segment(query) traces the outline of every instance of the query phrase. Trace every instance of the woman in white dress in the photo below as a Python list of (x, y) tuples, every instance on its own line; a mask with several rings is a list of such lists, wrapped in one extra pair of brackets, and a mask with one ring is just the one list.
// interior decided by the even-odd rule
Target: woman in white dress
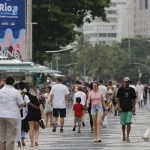
[[(47, 128), (52, 126), (52, 116), (53, 108), (49, 105), (48, 101), (49, 103), (50, 97), (51, 86), (49, 86), (46, 88), (46, 92), (48, 93), (46, 93), (42, 95), (41, 94), (42, 98), (45, 98), (46, 102), (45, 108), (46, 116), (46, 126)], [(48, 121), (50, 120), (50, 125), (48, 125)]]

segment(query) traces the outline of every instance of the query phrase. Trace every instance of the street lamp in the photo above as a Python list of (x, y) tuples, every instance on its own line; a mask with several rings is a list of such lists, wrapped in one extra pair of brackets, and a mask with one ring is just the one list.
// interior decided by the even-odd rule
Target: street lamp
[[(150, 67), (144, 64), (140, 63), (139, 63), (135, 62), (137, 63), (133, 63), (131, 64), (140, 65), (148, 69), (149, 71), (149, 85), (150, 83)], [(140, 71), (139, 77), (140, 79), (141, 73)]]
[[(68, 51), (72, 50), (72, 47), (70, 47), (68, 48), (59, 50), (45, 51), (47, 53), (55, 54), (56, 64), (56, 69), (58, 72), (58, 60), (60, 59), (59, 54), (62, 52)], [(51, 67), (52, 67), (52, 66), (51, 65)]]

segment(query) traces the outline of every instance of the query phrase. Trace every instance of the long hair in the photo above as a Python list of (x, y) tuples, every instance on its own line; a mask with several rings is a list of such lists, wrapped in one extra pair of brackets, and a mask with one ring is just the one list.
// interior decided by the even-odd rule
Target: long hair
[(29, 89), (29, 93), (33, 96), (37, 96), (37, 91), (33, 88), (32, 87)]

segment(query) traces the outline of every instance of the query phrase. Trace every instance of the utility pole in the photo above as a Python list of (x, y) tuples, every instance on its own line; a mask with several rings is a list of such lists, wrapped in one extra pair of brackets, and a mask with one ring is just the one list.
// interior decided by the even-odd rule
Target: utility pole
[(130, 8), (126, 9), (128, 10), (128, 58), (130, 61), (131, 57), (131, 47), (130, 34), (130, 18), (129, 17), (130, 13), (129, 13), (131, 9)]
[(56, 63), (56, 69), (58, 72), (58, 60), (60, 59), (59, 54), (60, 53), (56, 53), (55, 55)]
[(27, 0), (27, 19), (26, 28), (27, 30), (26, 35), (27, 33), (26, 38), (26, 59), (28, 60), (32, 59), (32, 0)]

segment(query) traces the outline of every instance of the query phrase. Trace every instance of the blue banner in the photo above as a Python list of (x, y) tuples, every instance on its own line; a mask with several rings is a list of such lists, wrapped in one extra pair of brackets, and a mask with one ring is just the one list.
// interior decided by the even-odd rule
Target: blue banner
[(2, 55), (14, 57), (17, 59), (25, 59), (26, 55), (25, 47), (26, 39), (25, 40), (26, 34), (25, 28), (26, 26), (26, 6), (25, 0), (0, 0), (0, 54)]

